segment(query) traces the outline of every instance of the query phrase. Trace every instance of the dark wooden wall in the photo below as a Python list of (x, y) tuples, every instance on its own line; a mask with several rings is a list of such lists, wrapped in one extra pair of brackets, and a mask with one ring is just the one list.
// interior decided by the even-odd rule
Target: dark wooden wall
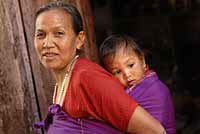
[(30, 62), (30, 58), (28, 50), (28, 46), (27, 37), (25, 30), (25, 26), (24, 26), (20, 1), (16, 0), (6, 0), (8, 1), (1, 0), (0, 3), (0, 54), (0, 98), (0, 134), (25, 134), (34, 133), (31, 127), (33, 122), (39, 119), (38, 107), (37, 106), (34, 88), (35, 88), (34, 82), (32, 76), (33, 78), (32, 68)]
[[(52, 95), (54, 87), (54, 82), (52, 77), (50, 71), (44, 69), (44, 68), (40, 63), (34, 49), (34, 13), (37, 8), (43, 4), (49, 2), (54, 1), (52, 0), (0, 0), (0, 69), (0, 134), (27, 134), (42, 133), (42, 131), (37, 131), (33, 130), (32, 125), (34, 122), (44, 118), (47, 111), (48, 105), (52, 103)], [(97, 59), (96, 52), (96, 48), (93, 25), (93, 17), (90, 8), (90, 0), (65, 0), (65, 2), (69, 2), (73, 4), (78, 8), (82, 15), (84, 19), (84, 29), (86, 30), (87, 34), (86, 46), (85, 47), (86, 53), (85, 57), (94, 61), (98, 60)]]

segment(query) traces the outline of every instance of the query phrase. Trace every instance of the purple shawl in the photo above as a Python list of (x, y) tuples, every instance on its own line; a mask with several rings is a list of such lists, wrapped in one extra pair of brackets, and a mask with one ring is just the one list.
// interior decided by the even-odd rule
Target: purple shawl
[(58, 104), (52, 104), (50, 107), (49, 105), (48, 114), (44, 121), (36, 123), (35, 123), (33, 127), (36, 129), (44, 128), (45, 132), (48, 134), (68, 134), (66, 133), (75, 134), (117, 134), (121, 134), (125, 133), (114, 128), (110, 125), (104, 122), (99, 121), (91, 119), (83, 119), (77, 118), (77, 119), (69, 117), (61, 108)]
[[(164, 127), (167, 133), (168, 134), (175, 134), (176, 132), (175, 119), (175, 115), (172, 101), (171, 96), (169, 90), (159, 79), (155, 72), (151, 71), (149, 71), (149, 73), (145, 76), (144, 80), (143, 80), (134, 87), (130, 87), (125, 90), (127, 91), (129, 96), (130, 96), (144, 108), (149, 113), (161, 123)], [(135, 89), (130, 91), (130, 88)]]

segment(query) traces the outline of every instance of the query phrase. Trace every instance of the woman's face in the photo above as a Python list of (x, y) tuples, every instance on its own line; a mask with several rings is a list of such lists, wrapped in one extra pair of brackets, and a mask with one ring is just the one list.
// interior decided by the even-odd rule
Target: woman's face
[(36, 20), (35, 41), (35, 47), (40, 60), (43, 65), (48, 68), (54, 70), (59, 70), (65, 68), (70, 62), (75, 55), (76, 53), (76, 49), (80, 49), (80, 48), (83, 44), (84, 36), (83, 32), (80, 32), (79, 35), (76, 35), (73, 30), (71, 19), (71, 17), (68, 13), (61, 9), (51, 9), (53, 10), (46, 11), (42, 13), (38, 16)]
[(133, 85), (133, 86), (138, 83), (142, 78), (143, 80), (144, 74), (144, 68), (145, 64), (144, 61), (144, 57), (140, 57), (134, 52), (136, 51), (131, 50), (123, 49), (125, 48), (120, 48), (117, 52), (112, 62), (106, 62), (106, 65), (110, 71), (116, 78), (120, 80), (120, 81), (124, 86)]

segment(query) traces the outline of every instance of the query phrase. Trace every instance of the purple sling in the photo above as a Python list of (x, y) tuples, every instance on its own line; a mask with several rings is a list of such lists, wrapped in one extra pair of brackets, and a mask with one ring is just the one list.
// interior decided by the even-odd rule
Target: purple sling
[[(136, 101), (149, 113), (161, 123), (164, 127), (167, 133), (168, 134), (175, 134), (176, 132), (175, 120), (175, 116), (174, 109), (171, 97), (169, 90), (159, 79), (155, 72), (151, 71), (150, 70), (146, 76), (145, 74), (144, 80), (143, 80), (134, 87), (130, 87), (126, 89), (127, 92), (129, 96), (130, 96)], [(130, 92), (130, 88), (132, 88), (135, 90), (131, 90)]]
[(77, 119), (69, 117), (61, 108), (58, 104), (54, 104), (50, 106), (49, 105), (48, 114), (44, 121), (36, 123), (33, 127), (36, 129), (44, 128), (45, 132), (48, 134), (68, 134), (66, 133), (73, 134), (115, 134), (121, 134), (125, 133), (114, 128), (108, 124), (104, 123), (106, 122), (102, 122), (95, 120), (91, 119), (83, 119), (77, 118)]

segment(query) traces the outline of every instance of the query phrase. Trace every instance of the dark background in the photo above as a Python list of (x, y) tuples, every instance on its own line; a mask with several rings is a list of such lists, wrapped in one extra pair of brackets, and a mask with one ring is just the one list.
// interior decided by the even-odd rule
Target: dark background
[(200, 48), (200, 0), (91, 0), (91, 4), (93, 12), (97, 47), (99, 46), (106, 37), (113, 33), (125, 33), (135, 38), (144, 50), (146, 54), (146, 59), (151, 69), (155, 70), (158, 74), (160, 78), (170, 89), (176, 112), (176, 116), (177, 134), (196, 134), (200, 133), (200, 80), (200, 62), (199, 58)]

